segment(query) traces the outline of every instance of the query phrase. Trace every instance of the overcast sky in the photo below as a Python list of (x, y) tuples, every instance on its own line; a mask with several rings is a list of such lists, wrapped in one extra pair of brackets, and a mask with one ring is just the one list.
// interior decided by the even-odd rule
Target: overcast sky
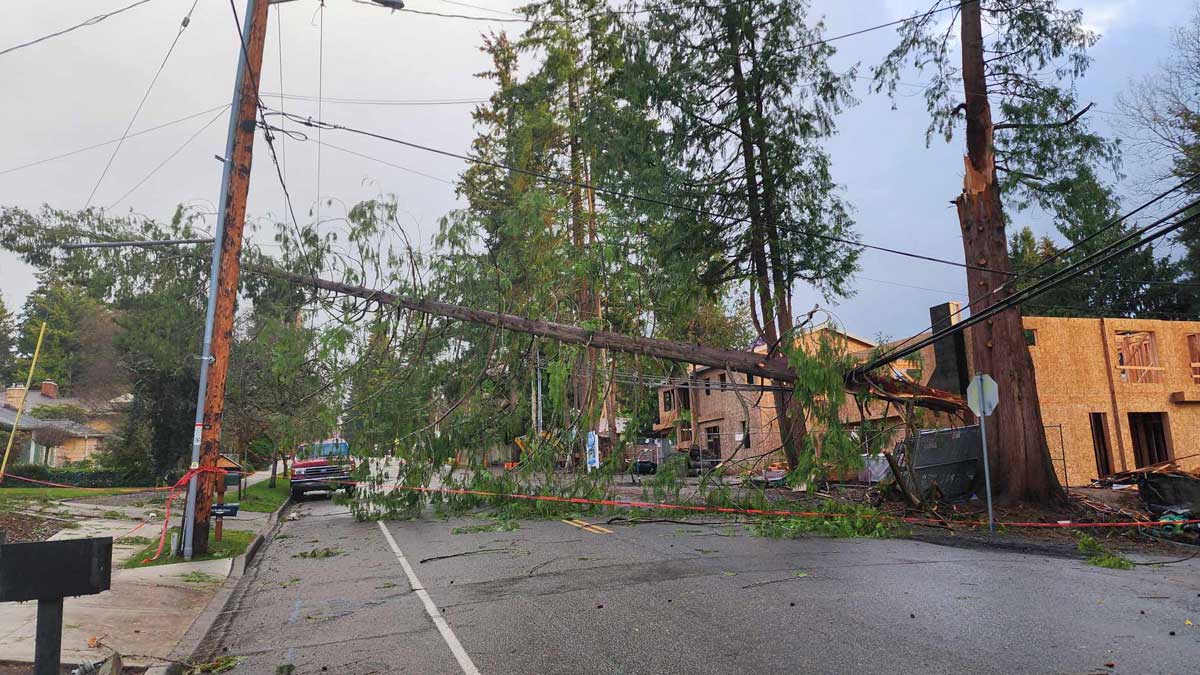
[[(84, 207), (113, 150), (113, 144), (15, 172), (5, 170), (120, 137), (188, 11), (192, 0), (153, 0), (120, 16), (0, 57), (0, 91), (7, 92), (0, 108), (0, 204), (75, 209)], [(324, 13), (324, 119), (458, 152), (465, 152), (473, 135), (469, 103), (401, 105), (397, 101), (455, 101), (488, 97), (491, 85), (472, 76), (489, 65), (478, 49), (481, 32), (521, 26), (391, 12), (348, 0), (328, 0)], [(862, 241), (962, 260), (957, 221), (949, 202), (961, 190), (961, 140), (924, 147), (926, 112), (921, 96), (898, 98), (898, 111), (886, 97), (869, 94), (859, 81), (860, 104), (840, 116), (838, 136), (828, 142), (836, 177), (854, 211)], [(125, 141), (91, 204), (165, 219), (179, 203), (204, 205), (213, 212), (218, 195), (227, 118), (216, 110)], [(391, 166), (326, 146), (321, 155), (320, 197), (335, 201), (321, 216), (337, 218), (358, 200), (393, 193), (425, 242), (435, 230), (438, 218), (458, 205), (450, 183), (463, 167), (459, 161), (337, 132), (325, 132), (323, 141), (397, 166)], [(1171, 30), (1193, 12), (1190, 0), (1061, 0), (1059, 4), (1083, 8), (1087, 24), (1104, 35), (1092, 52), (1096, 62), (1081, 85), (1082, 100), (1096, 102), (1093, 121), (1102, 132), (1122, 135), (1113, 98), (1134, 78), (1151, 72), (1166, 55)], [(135, 123), (134, 132), (228, 104), (239, 44), (228, 1), (199, 0), (189, 24)], [(865, 336), (910, 334), (928, 326), (927, 307), (965, 294), (962, 270), (869, 251), (863, 255), (856, 296), (831, 307), (851, 331)], [(295, 0), (271, 8), (262, 92), (315, 98), (318, 92), (321, 24), (317, 0)], [(0, 28), (0, 49), (70, 26), (98, 13), (127, 5), (133, 0), (60, 0), (52, 2), (7, 2)], [(929, 7), (929, 0), (814, 0), (814, 15), (824, 14), (829, 36), (907, 16)], [(282, 141), (288, 187), (301, 214), (317, 201), (316, 144)], [(257, 144), (248, 213), (261, 220), (281, 214), (284, 200), (263, 144)], [(895, 42), (895, 31), (888, 29), (837, 41), (836, 67), (876, 63)], [(31, 268), (0, 251), (0, 294), (10, 309), (18, 309), (35, 282)], [(479, 15), (489, 13), (439, 0), (406, 0), (412, 9)], [(316, 100), (284, 100), (287, 111), (316, 116)], [(522, 3), (497, 0), (473, 0), (472, 4), (503, 11)], [(1047, 222), (1031, 214), (1016, 220), (1047, 233)], [(801, 288), (797, 306), (805, 311), (820, 299)], [(250, 234), (250, 240), (269, 246), (270, 229)], [(164, 161), (169, 160), (123, 200), (116, 202)]]

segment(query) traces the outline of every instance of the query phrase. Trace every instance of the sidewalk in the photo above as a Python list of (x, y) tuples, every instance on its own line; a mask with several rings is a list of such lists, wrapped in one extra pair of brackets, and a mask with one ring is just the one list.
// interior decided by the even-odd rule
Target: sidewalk
[[(137, 569), (122, 569), (120, 565), (146, 546), (146, 540), (156, 540), (161, 532), (165, 494), (160, 494), (145, 506), (117, 506), (76, 502), (58, 502), (59, 507), (75, 516), (78, 527), (59, 531), (51, 540), (114, 536), (111, 589), (103, 594), (65, 599), (62, 650), (62, 664), (78, 665), (80, 661), (99, 661), (115, 650), (121, 653), (126, 666), (161, 665), (231, 573), (233, 559), (175, 563)], [(0, 603), (0, 661), (33, 661), (37, 603)], [(224, 529), (259, 533), (267, 527), (270, 513), (242, 512), (235, 518), (225, 518)], [(258, 472), (247, 478), (250, 485), (266, 480), (270, 472)], [(177, 512), (173, 509), (170, 520), (177, 522)], [(130, 544), (116, 537), (129, 535)], [(145, 525), (130, 533), (142, 521)]]

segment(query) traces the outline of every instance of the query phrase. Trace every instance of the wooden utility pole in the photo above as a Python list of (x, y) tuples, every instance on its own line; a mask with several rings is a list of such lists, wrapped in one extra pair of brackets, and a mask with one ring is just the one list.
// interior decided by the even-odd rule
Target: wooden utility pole
[[(997, 493), (1009, 501), (1061, 501), (1064, 495), (1051, 464), (1040, 411), (1032, 363), (1025, 340), (1020, 308), (1015, 306), (970, 329), (974, 372), (990, 374), (999, 385), (1000, 402), (988, 427), (988, 446), (993, 452)], [(987, 92), (980, 0), (961, 0), (961, 31), (967, 150), (963, 193), (956, 199), (966, 261), (974, 266), (966, 270), (972, 313), (980, 312), (1018, 291), (1014, 285), (1005, 285), (1012, 271), (993, 150), (994, 132)], [(993, 293), (1003, 285), (1006, 290)]]
[[(783, 385), (795, 381), (796, 373), (782, 356), (724, 349), (679, 341), (628, 335), (604, 330), (593, 330), (554, 322), (474, 309), (429, 299), (404, 297), (387, 291), (273, 269), (251, 268), (254, 272), (280, 278), (296, 284), (421, 313), (552, 339), (561, 342), (720, 368), (774, 380)], [(869, 393), (897, 403), (914, 405), (943, 412), (958, 413), (966, 409), (964, 402), (954, 395), (910, 382), (896, 380), (890, 376), (850, 371), (847, 375), (846, 385), (850, 391)]]
[[(259, 83), (267, 26), (269, 0), (248, 0), (248, 24), (244, 32), (244, 69), (241, 75), (241, 86), (235, 110), (237, 123), (232, 155), (224, 159), (232, 164), (226, 187), (228, 195), (221, 218), (222, 235), (215, 310), (212, 329), (211, 357), (205, 394), (199, 465), (203, 468), (216, 466), (220, 451), (222, 420), (240, 272), (240, 257), (256, 127)], [(191, 549), (193, 555), (205, 554), (208, 549), (210, 513), (216, 474), (204, 473), (199, 475)]]

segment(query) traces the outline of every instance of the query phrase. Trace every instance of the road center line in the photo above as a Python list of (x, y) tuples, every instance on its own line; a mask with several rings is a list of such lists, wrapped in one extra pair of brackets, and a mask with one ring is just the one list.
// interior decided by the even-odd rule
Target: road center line
[(447, 644), (465, 675), (480, 675), (479, 671), (444, 618), (429, 594), (424, 588), (390, 532), (383, 521), (377, 521), (379, 526), (406, 575), (412, 589), (422, 601), (426, 611)]

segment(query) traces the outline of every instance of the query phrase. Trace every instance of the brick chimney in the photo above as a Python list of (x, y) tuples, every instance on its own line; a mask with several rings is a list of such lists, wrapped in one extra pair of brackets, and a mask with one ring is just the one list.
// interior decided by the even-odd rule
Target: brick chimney
[(25, 389), (24, 385), (18, 384), (13, 384), (5, 389), (5, 394), (4, 405), (15, 410), (19, 408)]
[(59, 393), (58, 386), (53, 380), (44, 380), (41, 384), (40, 392), (44, 397), (52, 399), (57, 399)]
[[(928, 385), (941, 390), (964, 395), (970, 378), (964, 331), (943, 338), (934, 343), (934, 364), (926, 364), (926, 368), (933, 366)], [(961, 303), (952, 301), (929, 308), (932, 330), (936, 332), (957, 324), (961, 319)]]

